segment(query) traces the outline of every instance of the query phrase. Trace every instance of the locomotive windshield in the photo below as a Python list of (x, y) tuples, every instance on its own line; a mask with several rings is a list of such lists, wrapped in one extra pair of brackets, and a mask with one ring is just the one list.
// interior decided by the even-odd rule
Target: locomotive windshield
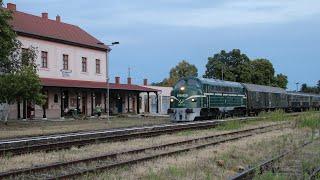
[(186, 81), (184, 80), (180, 80), (174, 87), (174, 89), (180, 89), (181, 87), (185, 87), (186, 85)]
[(186, 87), (186, 86), (194, 88), (200, 88), (201, 86), (199, 82), (195, 79), (189, 79), (187, 80), (182, 80), (178, 81), (178, 82), (174, 87), (174, 89), (181, 89), (181, 87)]

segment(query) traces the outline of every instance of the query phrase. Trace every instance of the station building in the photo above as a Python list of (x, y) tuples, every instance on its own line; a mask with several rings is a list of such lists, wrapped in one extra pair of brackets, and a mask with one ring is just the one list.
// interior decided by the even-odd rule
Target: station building
[[(120, 77), (116, 77), (114, 83), (107, 83), (108, 75), (108, 58), (111, 48), (88, 33), (79, 27), (71, 24), (64, 23), (58, 15), (55, 20), (48, 19), (48, 13), (44, 13), (40, 16), (33, 15), (18, 11), (15, 4), (7, 3), (7, 9), (13, 11), (13, 17), (11, 24), (18, 36), (17, 38), (22, 44), (22, 51), (31, 47), (37, 48), (37, 56), (36, 63), (38, 67), (38, 72), (43, 88), (43, 92), (47, 97), (46, 103), (41, 107), (25, 101), (19, 102), (11, 107), (9, 119), (44, 118), (57, 118), (64, 117), (69, 110), (76, 108), (80, 110), (82, 114), (89, 116), (94, 115), (95, 106), (100, 106), (104, 112), (108, 112), (108, 107), (111, 114), (128, 113), (132, 113), (139, 114), (142, 106), (141, 97), (141, 93), (153, 94), (156, 96), (162, 91), (146, 86), (133, 85), (131, 78), (128, 78), (126, 83), (120, 83)], [(107, 104), (108, 100), (108, 91), (109, 93), (109, 105)]]

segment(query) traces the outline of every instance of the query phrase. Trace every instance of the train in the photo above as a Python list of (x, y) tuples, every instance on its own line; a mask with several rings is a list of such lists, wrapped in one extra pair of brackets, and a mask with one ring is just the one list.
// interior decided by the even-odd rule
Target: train
[(184, 121), (192, 121), (200, 119), (216, 119), (233, 116), (237, 116), (256, 115), (263, 111), (272, 111), (281, 109), (287, 112), (294, 112), (303, 111), (311, 109), (320, 110), (320, 94), (309, 94), (298, 92), (289, 92), (282, 88), (260, 85), (227, 81), (212, 79), (193, 77), (181, 78), (174, 86), (170, 98), (170, 107), (168, 111), (171, 121), (175, 122)]

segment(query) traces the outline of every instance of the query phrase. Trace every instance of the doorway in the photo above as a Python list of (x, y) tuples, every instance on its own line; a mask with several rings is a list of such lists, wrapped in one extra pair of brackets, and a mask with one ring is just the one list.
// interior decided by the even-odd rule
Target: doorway
[(123, 111), (122, 97), (120, 95), (117, 99), (117, 103), (116, 104), (118, 112), (118, 113), (122, 113)]
[(81, 107), (82, 112), (80, 112), (84, 115), (87, 115), (87, 94), (88, 93), (84, 92), (82, 94), (82, 100), (81, 105), (82, 103), (82, 109)]

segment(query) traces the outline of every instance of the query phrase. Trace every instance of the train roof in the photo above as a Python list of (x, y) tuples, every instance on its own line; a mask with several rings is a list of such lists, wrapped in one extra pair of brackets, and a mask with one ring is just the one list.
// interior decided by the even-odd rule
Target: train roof
[(308, 96), (316, 97), (320, 97), (320, 94), (315, 94), (307, 93), (292, 91), (288, 91), (287, 94), (292, 95)]
[(285, 93), (287, 92), (283, 89), (278, 87), (267, 86), (261, 85), (252, 84), (244, 83), (240, 83), (249, 91), (259, 92), (274, 93)]
[(212, 79), (202, 78), (198, 78), (203, 84), (207, 84), (215, 86), (233, 87), (238, 88), (243, 88), (243, 86), (239, 83), (237, 82), (225, 81), (217, 79)]

